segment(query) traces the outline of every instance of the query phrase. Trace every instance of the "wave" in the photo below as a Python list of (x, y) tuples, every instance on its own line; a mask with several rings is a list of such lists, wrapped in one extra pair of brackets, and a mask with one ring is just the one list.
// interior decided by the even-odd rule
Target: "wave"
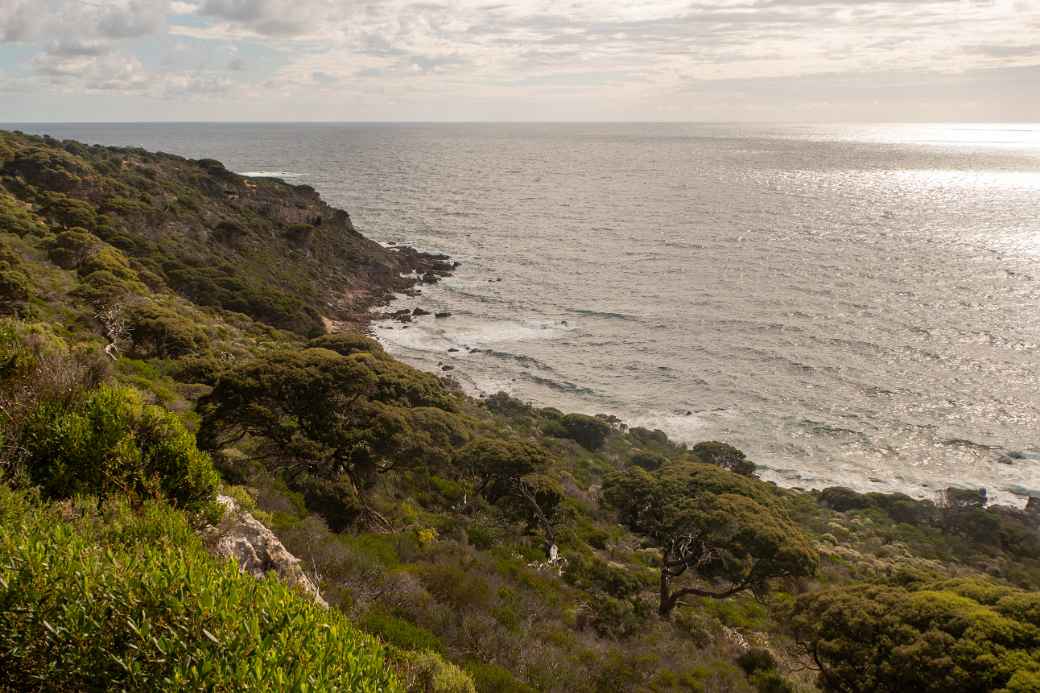
[(289, 179), (301, 178), (304, 174), (286, 171), (274, 171), (260, 170), (256, 171), (241, 172), (238, 174), (247, 177), (253, 177)]
[(539, 376), (529, 373), (525, 373), (524, 377), (530, 381), (557, 391), (572, 394), (587, 396), (596, 395), (595, 391), (590, 388), (577, 385), (568, 381), (560, 381), (549, 378)]
[(609, 319), (629, 321), (637, 321), (638, 317), (622, 313), (607, 311), (602, 311), (591, 309), (581, 309), (575, 308), (568, 311), (578, 315), (589, 317), (599, 317)]

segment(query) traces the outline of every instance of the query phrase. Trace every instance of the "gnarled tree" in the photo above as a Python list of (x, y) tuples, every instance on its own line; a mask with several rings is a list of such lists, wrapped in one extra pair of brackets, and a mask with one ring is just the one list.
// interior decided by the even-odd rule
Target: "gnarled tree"
[(525, 522), (528, 530), (541, 529), (550, 555), (555, 544), (555, 531), (562, 494), (554, 481), (541, 472), (551, 464), (551, 457), (543, 449), (521, 441), (498, 438), (481, 437), (467, 444), (459, 453), (456, 461), (465, 473), (476, 478), (478, 493), (512, 519)]
[(290, 485), (313, 497), (322, 507), (341, 511), (323, 513), (336, 529), (349, 523), (351, 509), (368, 511), (361, 493), (382, 473), (404, 466), (448, 464), (452, 447), (462, 444), (470, 437), (463, 418), (454, 413), (455, 399), (434, 377), (389, 359), (380, 352), (356, 351), (347, 356), (327, 348), (310, 348), (301, 350), (279, 352), (252, 360), (220, 374), (212, 392), (199, 403), (203, 418), (198, 439), (203, 446), (213, 451), (244, 443), (256, 460), (281, 473)]
[[(788, 519), (780, 500), (769, 486), (762, 482), (735, 474), (715, 466), (678, 461), (666, 465), (652, 473), (637, 467), (609, 476), (604, 482), (603, 495), (606, 502), (617, 510), (622, 524), (650, 540), (662, 553), (659, 612), (666, 619), (685, 596), (725, 598), (747, 590), (761, 597), (768, 589), (769, 579), (793, 576), (806, 576), (814, 573), (818, 560), (817, 554), (801, 531)], [(701, 584), (688, 583), (678, 588), (672, 582), (688, 572), (695, 573)]]

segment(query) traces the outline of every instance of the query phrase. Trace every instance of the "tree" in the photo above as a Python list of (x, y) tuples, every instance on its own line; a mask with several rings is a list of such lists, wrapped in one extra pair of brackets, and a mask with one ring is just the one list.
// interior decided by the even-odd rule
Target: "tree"
[[(464, 420), (451, 412), (455, 400), (432, 375), (423, 373), (378, 354), (359, 352), (346, 356), (322, 347), (278, 352), (251, 360), (220, 374), (211, 394), (200, 402), (202, 417), (199, 438), (204, 448), (218, 450), (248, 441), (257, 459), (285, 474), (290, 485), (322, 497), (323, 506), (335, 505), (329, 494), (341, 496), (343, 506), (365, 505), (360, 495), (374, 483), (379, 474), (404, 466), (448, 464), (452, 447), (463, 444), (469, 436)], [(341, 528), (342, 516), (332, 523)]]
[(750, 476), (754, 474), (755, 464), (747, 459), (745, 453), (730, 445), (716, 441), (707, 441), (696, 444), (691, 450), (701, 462), (718, 466), (741, 475)]
[(555, 543), (555, 527), (562, 494), (554, 481), (541, 472), (551, 464), (552, 458), (543, 449), (521, 441), (499, 438), (481, 437), (467, 444), (459, 453), (456, 460), (465, 473), (477, 479), (477, 492), (513, 519), (525, 522), (529, 531), (540, 527), (550, 549)]
[(573, 440), (586, 449), (592, 451), (600, 450), (612, 430), (610, 424), (602, 418), (580, 414), (566, 414), (551, 422), (546, 428), (546, 433), (551, 436)]
[[(685, 462), (673, 462), (652, 473), (637, 467), (609, 476), (604, 482), (603, 495), (606, 502), (618, 511), (620, 521), (631, 530), (643, 535), (662, 551), (659, 614), (666, 619), (684, 596), (697, 596), (721, 599), (749, 590), (757, 596), (765, 595), (770, 578), (813, 575), (818, 561), (817, 554), (801, 531), (788, 519), (780, 500), (767, 484), (710, 465)], [(707, 586), (688, 585), (675, 589), (671, 582), (691, 569)]]
[(792, 624), (796, 639), (818, 668), (820, 687), (828, 693), (899, 693), (910, 690), (925, 693), (982, 693), (988, 691), (1015, 692), (1040, 691), (1040, 593), (1019, 590), (978, 579), (962, 579), (907, 587), (873, 584), (845, 586), (803, 596), (798, 600)]

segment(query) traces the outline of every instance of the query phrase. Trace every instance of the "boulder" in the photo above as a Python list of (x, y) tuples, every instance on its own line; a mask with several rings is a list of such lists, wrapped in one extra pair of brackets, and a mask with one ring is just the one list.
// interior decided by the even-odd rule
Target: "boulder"
[(243, 510), (233, 498), (219, 495), (217, 500), (226, 508), (224, 516), (217, 526), (207, 526), (202, 533), (206, 546), (217, 556), (234, 558), (241, 571), (260, 578), (273, 571), (285, 582), (311, 597), (315, 602), (324, 607), (328, 606), (315, 585), (300, 566), (300, 560), (289, 552), (271, 530), (259, 522), (249, 513)]

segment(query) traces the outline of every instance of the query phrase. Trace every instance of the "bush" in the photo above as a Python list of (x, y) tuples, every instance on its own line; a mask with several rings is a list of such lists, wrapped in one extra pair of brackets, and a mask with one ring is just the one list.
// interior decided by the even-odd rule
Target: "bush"
[(600, 450), (611, 431), (610, 425), (601, 419), (596, 417), (579, 414), (567, 414), (557, 421), (551, 422), (546, 428), (545, 432), (549, 435), (573, 440), (583, 447), (591, 451)]
[(379, 610), (375, 610), (368, 613), (360, 624), (364, 630), (379, 637), (385, 642), (405, 650), (443, 652), (443, 645), (438, 637), (428, 630), (391, 614)]
[(45, 232), (45, 226), (30, 210), (29, 206), (22, 203), (0, 188), (0, 230), (22, 236), (29, 234), (39, 234)]
[(818, 499), (820, 505), (842, 513), (852, 510), (864, 509), (872, 506), (870, 498), (866, 495), (845, 487), (827, 487), (820, 492)]
[(730, 445), (716, 441), (706, 441), (695, 445), (692, 450), (699, 460), (705, 463), (715, 465), (744, 476), (753, 475), (755, 468), (754, 463), (746, 459), (746, 455), (740, 450)]
[(0, 274), (0, 312), (7, 315), (16, 314), (23, 311), (32, 294), (28, 277), (19, 269), (1, 269)]
[(496, 664), (473, 661), (465, 663), (465, 669), (471, 675), (479, 693), (535, 693), (535, 689), (514, 677), (510, 671)]
[(206, 335), (193, 321), (173, 310), (157, 304), (141, 302), (131, 306), (126, 313), (127, 325), (133, 341), (132, 354), (138, 357), (178, 358), (204, 348), (208, 341)]
[(795, 637), (820, 666), (819, 686), (825, 691), (894, 693), (911, 690), (959, 693), (1014, 690), (1013, 681), (1022, 673), (1040, 671), (1040, 630), (1037, 626), (1039, 595), (980, 580), (961, 579), (932, 584), (919, 584), (908, 588), (870, 584), (855, 584), (804, 595), (798, 599), (792, 624)]
[(91, 690), (157, 691), (316, 690), (384, 691), (400, 689), (385, 667), (382, 649), (373, 639), (354, 630), (339, 613), (323, 609), (273, 577), (258, 580), (241, 574), (232, 562), (220, 562), (208, 555), (182, 515), (159, 503), (147, 503), (138, 516), (124, 504), (107, 504), (101, 517), (88, 514), (73, 522), (62, 520), (56, 511), (40, 508), (0, 486), (0, 658), (0, 689), (24, 691)]
[(309, 341), (308, 345), (315, 348), (321, 348), (330, 350), (346, 357), (358, 352), (366, 352), (379, 355), (384, 354), (384, 349), (375, 339), (356, 332), (338, 332), (320, 336)]
[(175, 415), (158, 406), (144, 404), (136, 391), (128, 388), (101, 386), (83, 398), (69, 402), (43, 401), (29, 417), (20, 440), (24, 453), (23, 461), (31, 479), (49, 497), (63, 498), (83, 494), (105, 497), (114, 493), (124, 493), (137, 500), (164, 497), (185, 508), (199, 508), (214, 497), (219, 479), (208, 457), (196, 448), (194, 439)]
[(474, 683), (468, 674), (456, 665), (446, 661), (435, 653), (431, 652), (392, 652), (394, 668), (407, 690), (419, 693), (477, 693)]
[(629, 460), (629, 464), (642, 468), (648, 471), (655, 471), (668, 461), (668, 458), (656, 453), (644, 451), (638, 451), (633, 453)]

